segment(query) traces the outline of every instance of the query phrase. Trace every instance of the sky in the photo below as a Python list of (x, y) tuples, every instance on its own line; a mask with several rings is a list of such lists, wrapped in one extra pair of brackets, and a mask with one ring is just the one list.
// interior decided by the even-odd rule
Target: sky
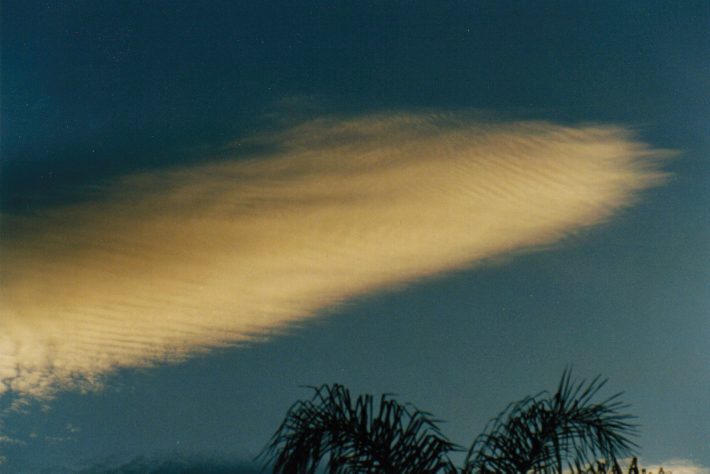
[(149, 465), (163, 473), (180, 464), (252, 472), (249, 462), (268, 441), (292, 402), (311, 396), (307, 387), (338, 381), (358, 393), (391, 393), (437, 415), (450, 439), (465, 447), (507, 403), (555, 386), (567, 366), (580, 378), (608, 377), (607, 394), (621, 392), (640, 424), (639, 455), (645, 465), (670, 467), (676, 473), (710, 473), (710, 2), (492, 2), (224, 2), (6, 1), (0, 14), (0, 472), (101, 472), (120, 465), (125, 472)]

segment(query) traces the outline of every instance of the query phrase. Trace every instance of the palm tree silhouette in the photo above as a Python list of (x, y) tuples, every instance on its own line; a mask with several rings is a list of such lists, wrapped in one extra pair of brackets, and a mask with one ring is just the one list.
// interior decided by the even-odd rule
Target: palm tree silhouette
[(383, 395), (376, 407), (372, 395), (361, 395), (354, 399), (346, 387), (337, 384), (312, 387), (315, 392), (311, 400), (296, 402), (288, 411), (284, 420), (260, 455), (261, 459), (272, 466), (274, 473), (315, 473), (322, 464), (330, 474), (351, 473), (452, 473), (473, 474), (496, 473), (562, 473), (565, 468), (573, 472), (601, 472), (607, 465), (612, 467), (611, 472), (621, 472), (617, 461), (631, 454), (636, 446), (630, 438), (637, 432), (631, 416), (622, 412), (627, 406), (620, 401), (620, 393), (598, 402), (593, 400), (606, 382), (598, 377), (589, 382), (572, 382), (570, 370), (565, 370), (555, 393), (543, 392), (510, 405), (488, 424), (484, 432), (476, 438), (467, 453), (463, 467), (456, 468), (449, 457), (449, 453), (462, 450), (442, 434), (438, 426), (438, 420), (409, 404), (400, 404), (388, 395)]
[(371, 395), (362, 395), (354, 399), (346, 387), (336, 384), (314, 388), (315, 394), (311, 400), (296, 402), (289, 410), (285, 419), (270, 441), (261, 456), (273, 464), (273, 473), (315, 473), (320, 463), (325, 460), (328, 473), (364, 473), (421, 474), (441, 472), (456, 472), (447, 454), (456, 448), (439, 430), (437, 423), (430, 414), (419, 410), (408, 404), (400, 404), (386, 395), (382, 396), (376, 409)]
[(629, 406), (620, 402), (620, 392), (598, 403), (592, 400), (606, 382), (598, 377), (590, 382), (572, 382), (570, 372), (565, 370), (556, 392), (551, 395), (544, 392), (512, 404), (491, 421), (482, 434), (477, 437), (468, 451), (463, 472), (468, 473), (528, 473), (562, 473), (565, 467), (572, 472), (584, 472), (603, 458), (609, 466), (618, 466), (618, 460), (631, 454), (636, 445), (629, 439), (636, 431), (636, 426), (631, 423), (632, 416), (621, 412)]

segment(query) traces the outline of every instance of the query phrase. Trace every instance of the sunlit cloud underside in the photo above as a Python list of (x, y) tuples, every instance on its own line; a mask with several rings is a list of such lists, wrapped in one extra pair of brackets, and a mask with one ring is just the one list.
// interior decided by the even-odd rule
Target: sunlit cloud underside
[(236, 150), (202, 164), (129, 175), (105, 185), (96, 199), (19, 216), (3, 216), (0, 276), (0, 391), (40, 397), (100, 380), (100, 376), (116, 368), (143, 366), (279, 332), (353, 296), (476, 264), (484, 260), (554, 243), (573, 232), (601, 223), (635, 200), (638, 192), (663, 180), (657, 164), (665, 153), (648, 147), (623, 128), (602, 126), (567, 127), (545, 122), (489, 123), (452, 114), (383, 114), (358, 118), (313, 120), (253, 139), (271, 151), (244, 161)]

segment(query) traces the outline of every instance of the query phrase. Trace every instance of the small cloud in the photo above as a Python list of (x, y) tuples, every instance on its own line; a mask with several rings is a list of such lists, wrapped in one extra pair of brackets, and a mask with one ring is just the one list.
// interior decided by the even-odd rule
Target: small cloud
[(80, 432), (81, 430), (80, 428), (76, 426), (71, 423), (68, 423), (65, 428), (66, 431), (73, 434), (76, 433)]
[(71, 437), (67, 436), (45, 436), (44, 439), (45, 442), (50, 445), (53, 445), (65, 443), (71, 441), (75, 441), (75, 439)]
[(27, 444), (23, 441), (13, 438), (10, 437), (6, 435), (0, 435), (0, 445), (4, 444), (9, 445), (25, 445)]
[(102, 462), (90, 467), (80, 470), (77, 474), (126, 474), (130, 473), (163, 474), (208, 473), (215, 474), (260, 474), (262, 470), (247, 462), (239, 461), (230, 461), (218, 458), (175, 456), (167, 458), (163, 457), (151, 458), (139, 456), (126, 463), (118, 464), (107, 462)]
[(644, 464), (643, 466), (646, 470), (648, 474), (657, 474), (662, 467), (664, 474), (710, 474), (710, 467), (706, 467), (696, 463), (694, 461), (685, 459), (670, 459), (655, 465), (656, 464), (648, 465)]

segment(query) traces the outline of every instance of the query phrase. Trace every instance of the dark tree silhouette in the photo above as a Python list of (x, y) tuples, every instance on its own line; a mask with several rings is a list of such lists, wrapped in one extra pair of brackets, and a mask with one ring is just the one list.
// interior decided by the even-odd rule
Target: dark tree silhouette
[(628, 407), (619, 400), (621, 393), (598, 402), (592, 401), (607, 381), (596, 378), (589, 383), (572, 381), (570, 371), (565, 371), (556, 392), (551, 395), (545, 392), (512, 404), (490, 422), (483, 434), (477, 437), (466, 455), (464, 466), (459, 470), (450, 462), (449, 453), (460, 449), (440, 433), (437, 422), (429, 413), (421, 411), (408, 404), (401, 404), (384, 394), (376, 407), (372, 395), (360, 395), (355, 400), (343, 385), (325, 385), (314, 389), (315, 393), (311, 400), (296, 402), (288, 411), (285, 419), (259, 457), (272, 466), (274, 473), (313, 473), (324, 464), (328, 473), (392, 473), (405, 474), (448, 473), (477, 474), (500, 473), (561, 473), (565, 470), (580, 473), (605, 472), (621, 473), (617, 460), (631, 454), (636, 445), (630, 438), (637, 432), (631, 416), (622, 412)]
[(315, 473), (319, 464), (324, 460), (329, 473), (365, 473), (420, 474), (456, 471), (446, 454), (456, 447), (440, 433), (437, 423), (428, 413), (418, 410), (412, 406), (400, 404), (387, 395), (383, 395), (376, 408), (371, 395), (363, 395), (353, 399), (347, 388), (337, 385), (324, 385), (316, 389), (312, 400), (296, 402), (289, 410), (285, 419), (261, 455), (273, 464), (273, 473)]
[(528, 397), (511, 405), (498, 416), (491, 421), (486, 429), (474, 442), (469, 450), (464, 468), (465, 473), (535, 472), (540, 473), (562, 473), (564, 468), (574, 472), (583, 472), (590, 466), (594, 466), (599, 459), (606, 460), (605, 464), (618, 468), (618, 460), (631, 454), (635, 445), (630, 438), (636, 432), (636, 426), (630, 422), (633, 417), (622, 412), (628, 406), (620, 401), (620, 393), (599, 402), (592, 401), (607, 381), (596, 378), (589, 383), (572, 381), (570, 371), (565, 371), (556, 392), (550, 395), (544, 392), (534, 397)]

